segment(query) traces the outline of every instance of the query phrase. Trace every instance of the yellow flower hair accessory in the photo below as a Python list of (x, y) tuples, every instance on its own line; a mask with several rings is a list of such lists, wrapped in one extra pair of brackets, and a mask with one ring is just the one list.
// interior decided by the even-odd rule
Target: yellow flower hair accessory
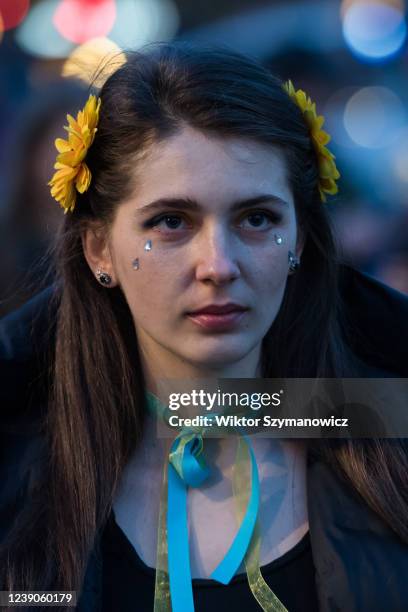
[(76, 201), (76, 192), (83, 193), (88, 190), (91, 180), (91, 173), (84, 160), (93, 141), (97, 130), (101, 101), (91, 94), (83, 109), (79, 111), (75, 120), (71, 115), (67, 114), (68, 126), (63, 127), (68, 133), (68, 139), (56, 138), (55, 145), (58, 153), (54, 167), (57, 170), (48, 184), (51, 188), (51, 194), (64, 210), (64, 214), (74, 210)]
[(306, 94), (300, 89), (296, 91), (291, 81), (289, 79), (283, 86), (285, 90), (294, 101), (301, 109), (306, 122), (309, 128), (312, 141), (318, 158), (319, 178), (319, 190), (322, 201), (326, 202), (326, 194), (334, 195), (339, 191), (336, 182), (340, 175), (335, 163), (335, 157), (328, 149), (325, 145), (329, 142), (331, 138), (329, 134), (322, 129), (324, 122), (324, 117), (316, 114), (316, 106)]

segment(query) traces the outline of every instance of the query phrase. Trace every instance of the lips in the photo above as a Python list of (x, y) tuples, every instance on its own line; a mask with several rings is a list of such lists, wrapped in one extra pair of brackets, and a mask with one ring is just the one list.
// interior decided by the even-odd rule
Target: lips
[(220, 305), (212, 304), (214, 305), (209, 305), (201, 309), (189, 312), (188, 314), (194, 316), (207, 314), (218, 315), (222, 315), (234, 312), (242, 312), (248, 309), (238, 304), (232, 303), (228, 303), (224, 305)]
[(215, 332), (229, 332), (238, 329), (246, 316), (248, 309), (238, 304), (232, 303), (221, 305), (209, 305), (199, 310), (187, 313), (188, 318), (196, 325), (210, 333)]

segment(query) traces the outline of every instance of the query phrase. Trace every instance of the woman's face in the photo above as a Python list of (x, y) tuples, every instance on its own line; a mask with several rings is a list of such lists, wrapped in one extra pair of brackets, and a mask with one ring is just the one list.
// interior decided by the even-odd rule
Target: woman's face
[[(164, 355), (194, 366), (215, 369), (240, 362), (250, 356), (259, 355), (262, 340), (273, 322), (281, 305), (289, 272), (288, 255), (289, 250), (298, 255), (296, 218), (292, 195), (287, 182), (285, 161), (277, 149), (240, 138), (218, 139), (185, 126), (178, 134), (151, 148), (147, 156), (138, 163), (135, 176), (137, 187), (130, 198), (118, 207), (111, 233), (108, 258), (96, 262), (121, 286), (132, 313), (142, 353), (154, 359)], [(200, 313), (204, 308), (229, 305), (224, 313)], [(145, 250), (147, 241), (151, 241), (151, 250)], [(134, 259), (138, 259), (138, 270), (133, 267)]]

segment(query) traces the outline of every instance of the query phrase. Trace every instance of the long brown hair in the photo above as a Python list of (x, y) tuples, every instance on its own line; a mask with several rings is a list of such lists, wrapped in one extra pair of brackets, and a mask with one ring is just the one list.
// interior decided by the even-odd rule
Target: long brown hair
[[(81, 236), (90, 221), (97, 220), (108, 233), (118, 205), (136, 188), (131, 179), (138, 160), (150, 145), (168, 137), (187, 124), (212, 136), (248, 138), (280, 148), (286, 161), (290, 186), (293, 192), (298, 223), (306, 239), (299, 273), (289, 278), (281, 310), (263, 342), (263, 373), (269, 377), (339, 377), (359, 374), (346, 340), (339, 285), (337, 252), (325, 206), (321, 204), (317, 184), (317, 163), (308, 131), (300, 111), (283, 90), (281, 81), (256, 61), (225, 48), (176, 42), (157, 44), (128, 55), (127, 62), (108, 79), (99, 94), (102, 100), (98, 133), (86, 159), (93, 175), (90, 189), (78, 198), (74, 213), (67, 214), (57, 239), (55, 302), (57, 313), (55, 337), (50, 356), (50, 389), (47, 416), (44, 425), (46, 444), (40, 479), (31, 493), (30, 507), (20, 517), (1, 551), (0, 575), (7, 589), (48, 589), (81, 590), (85, 571), (97, 537), (106, 522), (123, 468), (143, 433), (144, 383), (135, 329), (128, 305), (119, 287), (107, 290), (96, 281), (84, 257)], [(408, 464), (402, 445), (378, 440), (316, 443), (311, 450), (329, 463), (404, 541), (408, 542), (408, 493), (403, 480)]]

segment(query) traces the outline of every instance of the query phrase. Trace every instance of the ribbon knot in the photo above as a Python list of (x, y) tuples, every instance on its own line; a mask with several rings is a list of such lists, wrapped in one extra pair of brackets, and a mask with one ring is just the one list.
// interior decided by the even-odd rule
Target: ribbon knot
[(169, 457), (169, 462), (173, 467), (184, 484), (191, 487), (198, 487), (208, 478), (210, 471), (205, 461), (203, 454), (203, 438), (201, 433), (193, 431), (183, 431), (175, 439), (170, 450)]

